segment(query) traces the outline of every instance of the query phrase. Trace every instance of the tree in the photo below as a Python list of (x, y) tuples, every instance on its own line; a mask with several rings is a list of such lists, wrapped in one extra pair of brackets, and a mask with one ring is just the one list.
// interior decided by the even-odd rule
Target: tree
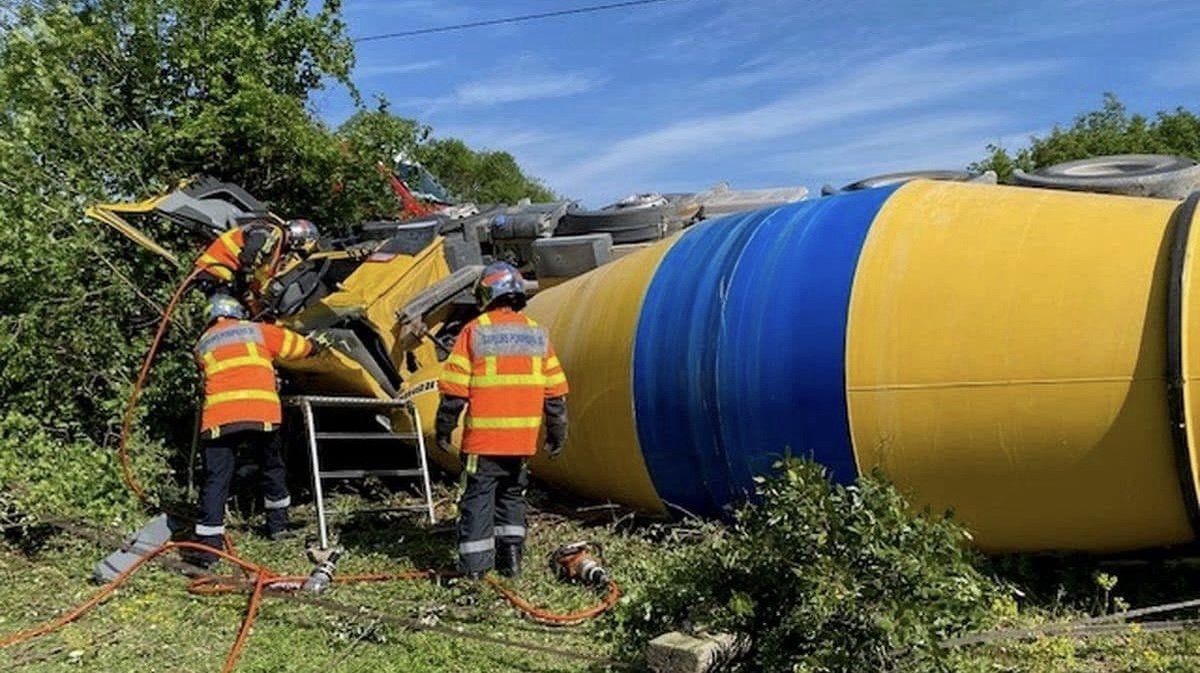
[(358, 220), (387, 218), (395, 214), (400, 206), (387, 181), (372, 170), (367, 175), (361, 171), (363, 167), (374, 167), (377, 161), (389, 167), (398, 155), (417, 158), (458, 200), (480, 203), (514, 203), (523, 198), (539, 201), (552, 201), (556, 196), (537, 181), (526, 176), (511, 155), (505, 152), (475, 151), (457, 138), (430, 140), (431, 128), (414, 120), (398, 117), (390, 113), (387, 101), (381, 98), (375, 109), (358, 111), (336, 131), (345, 161), (356, 168), (339, 177), (340, 197), (355, 205), (352, 213)]
[(419, 160), (449, 189), (461, 199), (478, 203), (513, 203), (525, 197), (537, 202), (555, 200), (555, 195), (537, 181), (526, 176), (510, 153), (497, 151), (474, 151), (457, 138), (433, 139), (420, 146), (417, 153)]
[[(305, 0), (190, 2), (186, 0), (42, 0), (16, 3), (0, 29), (0, 223), (0, 353), (0, 399), (5, 429), (36, 427), (57, 442), (33, 442), (26, 432), (0, 432), (0, 452), (13, 456), (41, 445), (48, 450), (7, 465), (18, 472), (0, 470), (0, 482), (22, 481), (40, 496), (32, 503), (54, 500), (38, 487), (70, 472), (88, 446), (113, 444), (115, 426), (153, 327), (180, 274), (100, 225), (81, 218), (86, 203), (148, 196), (168, 189), (187, 176), (205, 171), (240, 183), (281, 210), (335, 218), (345, 210), (332, 191), (330, 177), (343, 161), (337, 145), (308, 109), (308, 95), (328, 79), (348, 84), (354, 57), (334, 0), (309, 13)], [(184, 311), (164, 347), (143, 404), (148, 421), (140, 426), (142, 439), (190, 437), (196, 372), (188, 354), (195, 331)], [(64, 498), (86, 506), (89, 490), (61, 482)]]
[(428, 136), (428, 128), (413, 120), (401, 118), (389, 113), (387, 102), (381, 99), (374, 110), (360, 110), (338, 128), (336, 135), (345, 168), (337, 176), (338, 199), (347, 204), (349, 221), (359, 221), (391, 218), (399, 211), (400, 205), (387, 180), (377, 172), (375, 167), (378, 162), (390, 167), (393, 155), (401, 152), (411, 154), (419, 143)]
[(1166, 153), (1200, 158), (1200, 117), (1180, 106), (1170, 112), (1161, 111), (1151, 120), (1139, 114), (1130, 115), (1114, 94), (1105, 93), (1101, 108), (1078, 115), (1069, 127), (1056, 126), (1045, 138), (1031, 137), (1030, 145), (1011, 154), (1002, 146), (988, 145), (989, 157), (970, 165), (974, 171), (994, 170), (1002, 181), (1008, 181), (1016, 168), (1028, 171), (1063, 162), (1097, 156), (1127, 153)]

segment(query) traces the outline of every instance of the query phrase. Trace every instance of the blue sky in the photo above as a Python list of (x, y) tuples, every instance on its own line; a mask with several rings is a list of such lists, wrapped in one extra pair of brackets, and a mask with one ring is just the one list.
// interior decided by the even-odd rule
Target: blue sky
[[(1200, 89), (1200, 3), (1193, 0), (1060, 0), (1056, 2), (849, 0), (672, 0), (662, 4), (415, 37), (360, 43), (354, 79), (365, 96), (386, 95), (394, 112), (432, 125), (435, 135), (460, 137), (473, 146), (510, 151), (527, 171), (559, 193), (595, 207), (639, 191), (697, 191), (726, 180), (734, 189), (804, 185), (815, 195), (825, 181), (839, 185), (877, 173), (924, 168), (959, 168), (983, 155), (989, 141), (1014, 146), (1100, 104), (1102, 91), (1114, 91), (1131, 110), (1146, 113), (1182, 105), (1193, 108)], [(344, 13), (353, 37), (598, 4), (600, 0), (346, 0)], [(317, 113), (336, 126), (354, 111), (346, 92), (333, 88), (316, 96)]]

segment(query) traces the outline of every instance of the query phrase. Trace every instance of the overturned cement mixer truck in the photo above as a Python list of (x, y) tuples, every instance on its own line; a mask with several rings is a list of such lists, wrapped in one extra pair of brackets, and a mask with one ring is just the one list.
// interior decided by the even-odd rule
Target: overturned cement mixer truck
[[(1195, 220), (1200, 167), (1182, 158), (1134, 155), (1073, 162), (1017, 177), (1015, 187), (964, 172), (921, 172), (882, 176), (808, 198), (802, 189), (638, 196), (595, 212), (568, 203), (475, 207), (413, 221), (368, 223), (276, 278), (277, 319), (298, 330), (339, 329), (346, 347), (291, 366), (289, 387), (309, 393), (412, 399), (421, 412), (421, 433), (431, 435), (440, 365), (459, 328), (475, 314), (468, 292), (488, 258), (509, 259), (537, 278), (527, 312), (549, 329), (572, 384), (570, 445), (561, 461), (534, 460), (533, 474), (552, 487), (658, 514), (676, 508), (712, 517), (749, 494), (754, 480), (784, 454), (811, 456), (841, 482), (878, 467), (918, 505), (954, 510), (984, 551), (1045, 550), (1117, 551), (1189, 543), (1200, 532), (1200, 439), (1195, 418), (1200, 405), (1200, 276)], [(88, 211), (150, 248), (157, 247), (129, 219), (158, 216), (211, 235), (264, 208), (236, 186), (201, 180), (168, 195), (131, 206), (96, 206)], [(453, 471), (458, 458), (438, 454), (431, 457)]]

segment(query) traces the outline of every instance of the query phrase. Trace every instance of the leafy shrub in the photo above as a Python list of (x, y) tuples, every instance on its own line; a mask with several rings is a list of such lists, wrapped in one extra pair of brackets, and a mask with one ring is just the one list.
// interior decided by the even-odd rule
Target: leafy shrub
[[(65, 439), (46, 429), (39, 420), (10, 411), (0, 418), (0, 485), (5, 495), (0, 507), (6, 517), (37, 520), (52, 517), (84, 518), (119, 526), (136, 521), (140, 512), (139, 503), (125, 485), (115, 451), (110, 448), (100, 447), (86, 439)], [(165, 451), (164, 445), (136, 443), (132, 453), (134, 470), (147, 486), (154, 487), (164, 482)]]
[(938, 642), (949, 635), (989, 622), (993, 603), (1005, 595), (996, 584), (977, 571), (965, 546), (965, 531), (948, 518), (913, 513), (896, 490), (875, 475), (863, 479), (855, 486), (832, 485), (820, 465), (791, 460), (778, 464), (779, 474), (759, 481), (760, 504), (741, 507), (731, 528), (714, 530), (702, 543), (677, 549), (648, 571), (647, 582), (623, 601), (614, 628), (628, 653), (639, 651), (649, 639), (669, 630), (695, 628), (737, 633), (750, 638), (750, 653), (734, 666), (740, 670), (785, 671), (940, 670), (946, 667)]

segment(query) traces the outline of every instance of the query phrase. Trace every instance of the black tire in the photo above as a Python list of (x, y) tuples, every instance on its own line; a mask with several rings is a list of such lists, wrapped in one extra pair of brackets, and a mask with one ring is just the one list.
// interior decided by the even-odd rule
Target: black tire
[(922, 179), (965, 182), (989, 182), (993, 185), (996, 181), (995, 174), (990, 172), (980, 174), (963, 170), (918, 170), (883, 174), (866, 178), (846, 185), (840, 190), (832, 190), (822, 189), (822, 195), (831, 193), (862, 190), (905, 182), (916, 179)]
[(555, 232), (555, 236), (571, 236), (595, 233), (608, 233), (612, 238), (613, 244), (642, 242), (661, 238), (666, 229), (669, 215), (674, 211), (669, 205), (624, 209), (605, 209), (594, 211), (576, 209), (567, 211), (563, 216)]
[(1038, 169), (1031, 174), (1018, 169), (1014, 174), (1014, 182), (1019, 185), (1057, 189), (1165, 198), (1182, 199), (1200, 187), (1200, 164), (1190, 158), (1171, 155), (1143, 154), (1125, 154), (1096, 157), (1061, 163)]

